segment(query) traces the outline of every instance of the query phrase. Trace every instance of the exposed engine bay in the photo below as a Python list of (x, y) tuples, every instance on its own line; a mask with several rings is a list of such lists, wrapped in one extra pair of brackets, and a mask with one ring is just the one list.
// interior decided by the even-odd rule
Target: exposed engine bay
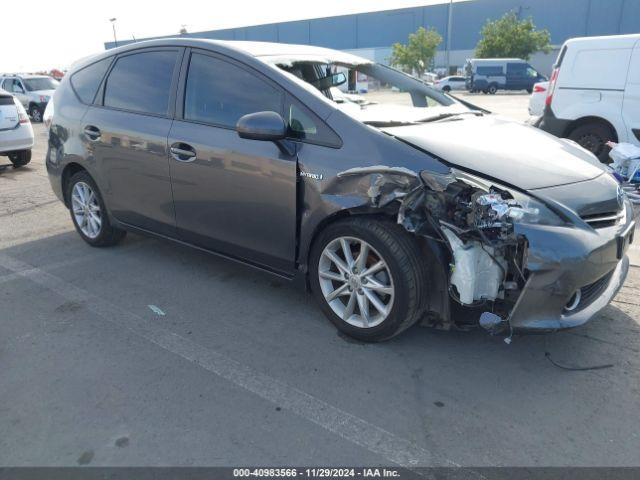
[(471, 307), (482, 307), (491, 313), (490, 325), (483, 325), (491, 330), (505, 325), (510, 312), (527, 280), (526, 260), (527, 256), (527, 239), (515, 233), (514, 224), (526, 215), (537, 216), (536, 209), (520, 205), (509, 191), (490, 186), (475, 185), (471, 176), (467, 180), (462, 172), (448, 175), (427, 174), (423, 172), (420, 177), (415, 172), (392, 167), (377, 166), (373, 167), (351, 169), (338, 174), (339, 188), (366, 192), (375, 208), (389, 206), (396, 200), (401, 201), (396, 220), (408, 231), (440, 242), (450, 253), (448, 288), (450, 297), (462, 306)]

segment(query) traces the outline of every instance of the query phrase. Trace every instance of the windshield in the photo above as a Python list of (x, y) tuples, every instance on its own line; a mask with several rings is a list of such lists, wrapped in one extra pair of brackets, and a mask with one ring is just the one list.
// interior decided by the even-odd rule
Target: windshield
[(54, 90), (58, 86), (59, 82), (49, 77), (39, 77), (37, 78), (31, 78), (23, 80), (26, 88), (29, 91)]
[(362, 109), (377, 105), (423, 108), (449, 106), (456, 103), (451, 97), (430, 87), (421, 81), (392, 68), (377, 64), (365, 64), (354, 66), (345, 66), (334, 64), (307, 62), (295, 62), (285, 65), (278, 65), (281, 69), (295, 76), (316, 87), (328, 98), (339, 104), (347, 104), (356, 105)]

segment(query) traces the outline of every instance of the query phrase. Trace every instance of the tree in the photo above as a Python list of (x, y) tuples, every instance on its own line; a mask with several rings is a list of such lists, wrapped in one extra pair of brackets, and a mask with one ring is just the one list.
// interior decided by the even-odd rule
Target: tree
[(403, 69), (411, 72), (415, 71), (421, 77), (431, 64), (435, 56), (437, 48), (443, 40), (440, 34), (434, 29), (427, 29), (420, 27), (417, 31), (409, 35), (408, 44), (394, 43), (390, 63)]
[(519, 58), (528, 60), (532, 54), (538, 51), (549, 53), (551, 49), (550, 44), (550, 33), (546, 30), (537, 30), (531, 18), (520, 20), (515, 11), (507, 12), (501, 19), (487, 21), (481, 31), (482, 37), (476, 47), (476, 57), (481, 58)]

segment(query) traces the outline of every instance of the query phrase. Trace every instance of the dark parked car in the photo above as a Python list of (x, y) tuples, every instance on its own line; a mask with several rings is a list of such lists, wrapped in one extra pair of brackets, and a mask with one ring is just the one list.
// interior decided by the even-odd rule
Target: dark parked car
[[(624, 281), (629, 266), (625, 253), (634, 231), (632, 208), (613, 177), (592, 163), (591, 155), (573, 143), (479, 110), (398, 71), (342, 52), (307, 46), (183, 39), (171, 39), (139, 43), (103, 53), (74, 66), (56, 91), (46, 164), (53, 189), (69, 209), (78, 234), (92, 246), (114, 245), (130, 230), (186, 243), (288, 278), (304, 279), (324, 312), (339, 329), (362, 340), (388, 339), (422, 319), (445, 326), (465, 321), (478, 322), (491, 331), (550, 330), (583, 324), (611, 300)], [(332, 97), (353, 72), (367, 77), (370, 88), (355, 101), (344, 95), (335, 103)]]

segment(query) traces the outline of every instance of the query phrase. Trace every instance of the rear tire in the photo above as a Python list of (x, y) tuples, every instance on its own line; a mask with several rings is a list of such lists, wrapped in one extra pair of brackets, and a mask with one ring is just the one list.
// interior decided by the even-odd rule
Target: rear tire
[(23, 151), (14, 152), (9, 154), (9, 159), (15, 168), (21, 167), (27, 165), (31, 160), (31, 150), (21, 150)]
[(116, 245), (126, 236), (126, 231), (111, 226), (104, 202), (97, 186), (89, 174), (85, 171), (80, 171), (73, 175), (67, 184), (66, 197), (69, 203), (69, 208), (72, 220), (77, 232), (85, 242), (94, 247), (104, 247)]
[(493, 84), (491, 84), (488, 88), (487, 92), (492, 95), (496, 94), (497, 90), (498, 90), (497, 85)]
[[(309, 268), (311, 290), (322, 311), (341, 332), (362, 341), (373, 342), (387, 340), (415, 324), (420, 318), (426, 305), (427, 287), (426, 261), (421, 254), (418, 242), (400, 226), (391, 221), (370, 217), (354, 217), (334, 222), (320, 233), (312, 246)], [(343, 268), (331, 259), (334, 254), (338, 256)], [(374, 265), (380, 269), (367, 275)], [(347, 259), (345, 247), (351, 258)], [(340, 294), (332, 297), (340, 289)], [(367, 254), (362, 257), (363, 249)]]
[(609, 163), (609, 156), (610, 148), (606, 146), (606, 142), (612, 140), (616, 139), (615, 134), (610, 127), (600, 122), (590, 122), (577, 127), (569, 133), (569, 138), (575, 141), (583, 147), (591, 152), (603, 163)]
[(442, 88), (443, 92), (447, 93), (451, 92), (451, 88), (450, 86), (446, 86)]

